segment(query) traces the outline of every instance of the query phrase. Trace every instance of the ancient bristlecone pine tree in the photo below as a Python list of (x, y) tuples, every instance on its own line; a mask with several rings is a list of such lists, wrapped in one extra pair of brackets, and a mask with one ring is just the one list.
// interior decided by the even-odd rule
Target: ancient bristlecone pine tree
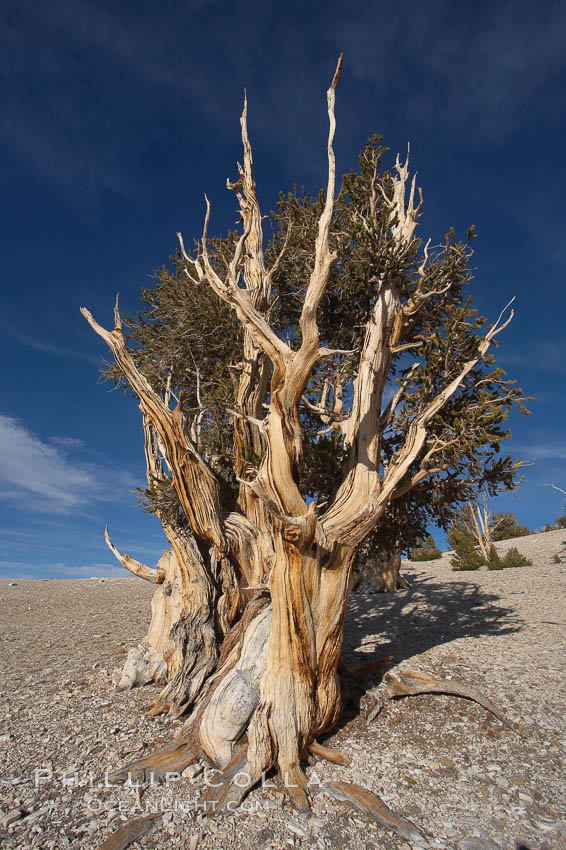
[[(167, 683), (154, 709), (190, 711), (183, 734), (165, 751), (139, 762), (137, 767), (181, 768), (203, 753), (224, 772), (224, 786), (213, 789), (219, 803), (241, 797), (245, 789), (230, 781), (237, 769), (246, 771), (252, 785), (274, 764), (285, 775), (290, 793), (301, 809), (309, 805), (301, 762), (311, 750), (334, 757), (315, 740), (336, 725), (341, 709), (340, 657), (345, 613), (357, 551), (379, 525), (391, 503), (430, 483), (460, 474), (475, 450), (487, 453), (498, 424), (519, 395), (496, 369), (489, 371), (491, 345), (511, 320), (512, 314), (487, 327), (462, 295), (471, 250), (449, 233), (443, 246), (435, 250), (414, 237), (422, 201), (415, 204), (415, 179), (409, 180), (408, 162), (396, 162), (394, 173), (379, 174), (379, 161), (384, 149), (370, 144), (364, 154), (363, 173), (335, 198), (335, 92), (341, 69), (340, 61), (328, 93), (328, 185), (317, 202), (313, 243), (307, 227), (295, 229), (292, 215), (274, 250), (265, 249), (244, 105), (241, 124), (244, 155), (237, 182), (228, 185), (238, 196), (242, 232), (230, 238), (231, 254), (220, 263), (208, 237), (210, 206), (207, 198), (203, 235), (192, 252), (180, 240), (181, 257), (190, 287), (208, 287), (231, 308), (240, 325), (241, 358), (232, 368), (235, 389), (232, 409), (224, 411), (233, 429), (233, 475), (238, 497), (226, 508), (219, 460), (202, 449), (206, 410), (188, 406), (168, 383), (166, 363), (161, 394), (137, 364), (135, 348), (128, 347), (117, 303), (114, 330), (105, 330), (84, 307), (81, 313), (109, 347), (119, 369), (138, 400), (144, 424), (148, 482), (171, 484), (184, 522), (160, 516), (173, 553), (152, 570), (113, 549), (126, 568), (163, 587), (154, 601), (154, 618), (145, 644), (147, 668), (140, 675)], [(319, 432), (309, 431), (309, 441), (328, 433), (339, 450), (341, 474), (323, 505), (315, 487), (301, 488), (308, 460), (304, 440), (307, 417), (319, 419)], [(322, 322), (328, 297), (337, 311), (352, 288), (364, 296), (361, 315), (343, 314), (343, 325), (354, 329), (360, 344), (349, 349), (332, 344)], [(277, 302), (287, 285), (298, 311), (295, 327)], [(347, 221), (345, 196), (355, 200)], [(135, 658), (125, 680), (138, 674)], [(301, 239), (302, 251), (293, 253), (296, 239)]]

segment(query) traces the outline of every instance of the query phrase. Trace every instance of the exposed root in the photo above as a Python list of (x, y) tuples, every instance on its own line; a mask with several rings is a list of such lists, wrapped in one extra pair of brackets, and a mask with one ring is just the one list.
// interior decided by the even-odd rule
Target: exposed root
[(159, 716), (159, 715), (167, 713), (169, 711), (169, 707), (165, 704), (159, 701), (159, 697), (157, 699), (151, 702), (147, 710), (147, 715), (151, 717)]
[(350, 764), (350, 758), (343, 752), (325, 746), (315, 741), (313, 741), (308, 747), (309, 752), (318, 757), (335, 764), (345, 765), (345, 766)]
[(194, 753), (189, 744), (189, 736), (185, 735), (176, 739), (165, 747), (127, 765), (114, 774), (109, 774), (108, 779), (115, 783), (133, 781), (142, 783), (146, 781), (153, 781), (164, 776), (169, 772), (181, 772), (199, 758), (199, 753)]
[(354, 665), (350, 666), (341, 661), (339, 667), (340, 672), (353, 679), (361, 679), (389, 666), (393, 660), (394, 656), (385, 656), (380, 658), (367, 661)]
[[(208, 815), (234, 811), (250, 791), (261, 779), (263, 771), (271, 766), (256, 757), (256, 748), (249, 749), (248, 739), (245, 735), (235, 743), (226, 740), (226, 746), (232, 748), (229, 760), (222, 758), (216, 764), (225, 763), (225, 767), (218, 770), (216, 781), (212, 778), (202, 798)], [(111, 778), (115, 781), (153, 781), (169, 772), (181, 772), (201, 754), (200, 747), (196, 745), (196, 725), (202, 723), (203, 715), (197, 709), (187, 723), (183, 733), (169, 745), (156, 752), (134, 762)], [(363, 813), (370, 816), (375, 822), (411, 842), (421, 843), (427, 840), (418, 827), (406, 818), (390, 810), (380, 798), (368, 789), (346, 782), (324, 783), (318, 790), (348, 803)], [(417, 672), (400, 672), (395, 674), (387, 673), (385, 677), (385, 694), (388, 699), (426, 693), (454, 694), (475, 701), (509, 727), (513, 728), (493, 703), (473, 687), (463, 682), (436, 679), (428, 674)], [(280, 767), (278, 779), (290, 798), (295, 808), (302, 812), (309, 812), (308, 779), (298, 763)], [(99, 850), (121, 850), (152, 829), (160, 816), (133, 821), (123, 826), (102, 844)], [(313, 741), (306, 748), (304, 754), (322, 758), (335, 764), (347, 765), (351, 762), (346, 754)], [(241, 662), (248, 658), (245, 636), (253, 646), (254, 628), (241, 635), (240, 643), (227, 646), (226, 661), (239, 649)], [(380, 669), (392, 660), (386, 657), (357, 667), (357, 673), (363, 675), (367, 669)], [(267, 610), (254, 623), (256, 630), (271, 612)], [(228, 718), (219, 716), (215, 719), (226, 723)]]
[(252, 765), (248, 759), (248, 744), (246, 738), (236, 747), (233, 757), (221, 772), (216, 782), (210, 783), (203, 797), (203, 801), (206, 805), (207, 814), (214, 814), (226, 811), (234, 811), (251, 789), (261, 778), (262, 772)]
[(131, 844), (149, 833), (158, 823), (161, 819), (162, 815), (159, 813), (155, 813), (126, 823), (113, 833), (99, 846), (98, 850), (124, 850)]
[(143, 643), (130, 649), (116, 690), (121, 691), (144, 686), (152, 682), (159, 684), (166, 682), (167, 674), (167, 666), (162, 655), (150, 646), (145, 647)]
[(454, 695), (471, 700), (481, 705), (484, 709), (498, 718), (503, 725), (515, 731), (512, 725), (495, 705), (476, 688), (462, 681), (438, 679), (428, 674), (420, 672), (397, 672), (396, 674), (388, 673), (384, 677), (386, 689), (386, 694), (389, 699), (407, 696), (430, 693)]
[(378, 691), (374, 694), (376, 702), (367, 715), (366, 719), (366, 723), (369, 725), (381, 712), (383, 708), (384, 704), (384, 699), (382, 694)]
[(424, 834), (410, 821), (389, 809), (379, 797), (367, 789), (354, 784), (342, 782), (334, 782), (321, 785), (318, 791), (327, 793), (335, 798), (349, 803), (363, 813), (368, 815), (379, 824), (408, 840), (421, 843), (426, 841)]
[(294, 766), (285, 770), (284, 774), (281, 778), (285, 790), (289, 795), (294, 806), (299, 811), (305, 813), (310, 813), (311, 807), (306, 790), (308, 783), (308, 779), (302, 770), (299, 766)]

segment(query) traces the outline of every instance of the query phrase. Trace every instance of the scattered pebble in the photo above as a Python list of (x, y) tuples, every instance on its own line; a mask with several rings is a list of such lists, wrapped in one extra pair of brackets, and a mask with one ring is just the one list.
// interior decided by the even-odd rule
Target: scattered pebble
[(9, 811), (0, 818), (0, 824), (4, 830), (13, 824), (21, 819), (23, 815), (22, 811), (18, 809), (12, 809)]
[[(519, 845), (556, 850), (566, 846), (566, 810), (561, 782), (561, 754), (566, 744), (566, 715), (561, 711), (566, 653), (563, 604), (566, 587), (566, 564), (552, 564), (565, 532), (560, 531), (497, 544), (500, 549), (516, 544), (532, 560), (534, 566), (494, 572), (453, 573), (446, 555), (440, 561), (403, 566), (412, 586), (392, 596), (365, 590), (353, 593), (345, 630), (344, 657), (347, 664), (393, 653), (397, 666), (470, 681), (501, 707), (520, 735), (508, 730), (477, 705), (449, 696), (420, 696), (388, 702), (370, 724), (350, 707), (325, 744), (347, 753), (352, 762), (347, 768), (316, 759), (306, 772), (320, 782), (354, 782), (375, 791), (390, 808), (410, 819), (429, 836), (430, 850), (508, 850)], [(0, 581), (0, 636), (2, 640), (0, 691), (0, 779), (2, 850), (77, 850), (98, 846), (121, 824), (146, 813), (138, 809), (135, 788), (90, 787), (88, 780), (148, 752), (154, 742), (166, 743), (180, 725), (162, 717), (148, 717), (147, 708), (157, 691), (154, 687), (116, 693), (114, 680), (129, 651), (143, 637), (149, 623), (152, 586), (134, 578), (87, 581)], [(136, 843), (141, 848), (170, 850), (281, 850), (285, 847), (413, 850), (406, 840), (391, 833), (323, 793), (313, 795), (313, 814), (307, 818), (294, 811), (281, 788), (258, 788), (247, 797), (250, 810), (214, 819), (167, 810), (160, 826)], [(172, 790), (175, 800), (198, 800), (204, 786), (206, 764), (190, 764)], [(384, 699), (378, 677), (368, 678), (364, 698), (368, 713)], [(140, 805), (161, 805), (164, 786), (147, 787)]]

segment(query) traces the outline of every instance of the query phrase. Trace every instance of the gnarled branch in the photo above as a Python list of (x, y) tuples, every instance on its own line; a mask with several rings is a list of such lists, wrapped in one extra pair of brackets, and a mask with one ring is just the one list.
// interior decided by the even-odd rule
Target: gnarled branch
[(117, 297), (114, 314), (115, 326), (111, 332), (99, 325), (88, 310), (82, 306), (81, 312), (95, 332), (106, 342), (124, 376), (139, 399), (142, 414), (154, 426), (161, 441), (166, 459), (180, 503), (192, 531), (197, 536), (211, 541), (224, 551), (226, 543), (221, 523), (218, 480), (197, 452), (184, 427), (182, 408), (182, 399), (173, 412), (168, 408), (136, 366), (125, 342)]
[(126, 553), (122, 555), (113, 544), (110, 538), (108, 530), (108, 525), (106, 525), (104, 535), (108, 547), (122, 566), (138, 577), (155, 584), (162, 584), (165, 578), (165, 572), (161, 570), (151, 568), (134, 559)]

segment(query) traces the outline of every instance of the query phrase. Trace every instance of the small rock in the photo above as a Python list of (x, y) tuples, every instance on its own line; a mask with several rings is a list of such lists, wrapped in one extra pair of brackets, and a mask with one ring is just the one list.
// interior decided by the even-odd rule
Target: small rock
[(22, 823), (30, 824), (35, 822), (37, 820), (44, 814), (48, 813), (50, 809), (50, 805), (46, 805), (39, 809), (33, 811), (22, 820)]
[(297, 824), (291, 821), (287, 822), (287, 828), (294, 834), (301, 838), (306, 837), (306, 831), (301, 827)]
[(8, 586), (17, 586), (17, 582), (9, 582)]
[(23, 812), (19, 809), (16, 808), (9, 811), (0, 818), (0, 824), (3, 829), (7, 829), (10, 825), (16, 822), (22, 818)]
[(458, 847), (462, 850), (502, 850), (500, 845), (488, 839), (477, 837), (471, 837), (463, 839), (459, 842)]
[(191, 764), (181, 773), (182, 777), (185, 778), (193, 779), (202, 774), (203, 770), (203, 766), (199, 764)]

